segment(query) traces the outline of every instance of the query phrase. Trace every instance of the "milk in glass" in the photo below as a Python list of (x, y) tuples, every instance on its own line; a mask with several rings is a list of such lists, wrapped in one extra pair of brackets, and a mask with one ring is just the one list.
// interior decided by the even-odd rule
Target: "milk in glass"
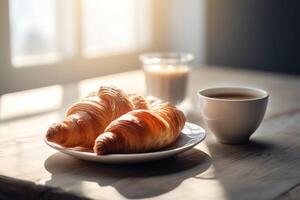
[(186, 92), (188, 77), (189, 71), (189, 67), (182, 65), (183, 66), (166, 65), (158, 64), (156, 65), (149, 65), (144, 67), (146, 82), (146, 89), (147, 95), (158, 97), (162, 100), (170, 102), (174, 104), (179, 104), (184, 100)]

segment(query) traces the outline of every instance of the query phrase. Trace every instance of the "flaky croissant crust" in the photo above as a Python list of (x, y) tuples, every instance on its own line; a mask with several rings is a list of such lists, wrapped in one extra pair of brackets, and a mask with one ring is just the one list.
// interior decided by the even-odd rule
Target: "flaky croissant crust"
[(134, 95), (135, 94), (128, 95), (118, 88), (110, 86), (99, 87), (98, 92), (89, 93), (89, 95), (73, 105), (67, 110), (65, 119), (59, 123), (54, 123), (48, 130), (46, 136), (47, 140), (61, 145), (65, 147), (74, 147), (78, 146), (91, 149), (94, 145), (95, 140), (99, 134), (103, 133), (108, 124), (115, 119), (128, 112), (135, 109), (148, 109), (149, 107), (148, 103), (142, 96)]
[(178, 137), (185, 123), (185, 119), (184, 114), (171, 104), (165, 103), (155, 103), (150, 108), (150, 110), (133, 110), (110, 123), (103, 134), (99, 135), (95, 142), (94, 152), (99, 155), (115, 153), (135, 153), (151, 151), (159, 149), (168, 145), (175, 141)]

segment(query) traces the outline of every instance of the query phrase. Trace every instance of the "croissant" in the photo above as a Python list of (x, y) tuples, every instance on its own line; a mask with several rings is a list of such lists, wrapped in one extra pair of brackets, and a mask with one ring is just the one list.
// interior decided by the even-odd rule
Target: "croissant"
[(135, 153), (151, 151), (165, 147), (175, 141), (178, 137), (185, 123), (185, 118), (183, 113), (174, 106), (168, 103), (152, 103), (150, 109), (151, 110), (135, 110), (131, 111), (110, 123), (103, 133), (97, 137), (94, 147), (94, 152), (98, 155), (117, 153)]
[(110, 122), (128, 112), (135, 109), (149, 109), (149, 106), (147, 102), (142, 96), (134, 95), (135, 94), (128, 95), (118, 88), (112, 87), (100, 87), (98, 92), (94, 92), (73, 105), (66, 111), (66, 116), (62, 122), (53, 124), (48, 130), (46, 136), (47, 140), (61, 145), (65, 147), (75, 147), (79, 146), (85, 148), (90, 149), (94, 146), (95, 140), (99, 134), (103, 133), (103, 132)]

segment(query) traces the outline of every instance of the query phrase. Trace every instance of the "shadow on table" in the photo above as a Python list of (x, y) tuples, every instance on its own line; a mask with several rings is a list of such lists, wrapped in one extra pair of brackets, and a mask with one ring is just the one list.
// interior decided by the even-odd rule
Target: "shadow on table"
[(78, 160), (69, 156), (60, 153), (56, 153), (52, 155), (45, 161), (44, 166), (52, 175), (51, 179), (45, 184), (52, 186), (67, 186), (73, 190), (83, 193), (81, 181), (95, 182), (101, 186), (109, 186), (113, 187), (122, 195), (127, 198), (142, 198), (153, 197), (170, 191), (177, 187), (180, 183), (186, 179), (197, 176), (207, 170), (211, 164), (211, 158), (205, 153), (195, 148), (174, 157), (153, 162), (139, 164), (123, 165), (111, 165), (95, 163)]
[[(207, 144), (212, 160), (213, 160), (212, 165), (215, 171), (215, 175), (214, 179), (218, 179), (222, 185), (228, 199), (272, 199), (282, 191), (286, 190), (298, 182), (295, 178), (296, 166), (295, 159), (297, 159), (296, 152), (291, 152), (285, 147), (273, 141), (261, 140), (251, 140), (249, 143), (241, 145), (228, 145), (215, 142), (211, 142)], [(288, 169), (292, 170), (289, 172), (286, 170)]]

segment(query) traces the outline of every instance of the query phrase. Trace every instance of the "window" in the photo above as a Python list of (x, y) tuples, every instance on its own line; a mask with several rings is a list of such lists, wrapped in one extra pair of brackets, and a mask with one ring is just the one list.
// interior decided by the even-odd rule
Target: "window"
[(85, 56), (89, 57), (91, 56), (115, 53), (119, 53), (123, 51), (128, 51), (133, 50), (138, 47), (136, 39), (136, 23), (137, 25), (136, 6), (137, 6), (135, 0), (121, 0), (123, 1), (115, 0), (104, 1), (94, 0), (83, 0), (83, 16), (82, 20), (83, 28), (83, 52)]
[[(52, 0), (25, 0), (27, 1), (19, 0), (10, 0), (9, 9), (10, 13), (11, 53), (11, 59), (13, 66), (18, 67), (27, 66), (31, 64), (41, 64), (46, 62), (57, 61), (58, 57), (58, 50), (56, 24), (56, 12), (55, 7), (57, 2)], [(34, 62), (36, 59), (36, 63)]]
[(4, 0), (0, 2), (0, 22), (1, 30), (0, 41), (2, 45), (0, 55), (1, 72), (0, 75), (0, 95), (12, 92), (46, 86), (74, 82), (82, 79), (94, 77), (104, 74), (123, 71), (139, 67), (137, 56), (141, 51), (149, 50), (149, 43), (151, 35), (150, 19), (149, 0), (81, 0), (77, 1), (71, 0)]

